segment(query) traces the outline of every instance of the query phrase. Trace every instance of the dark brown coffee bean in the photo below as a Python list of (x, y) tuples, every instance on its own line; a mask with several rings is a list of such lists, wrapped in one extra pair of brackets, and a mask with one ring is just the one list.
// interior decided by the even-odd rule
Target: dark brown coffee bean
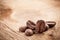
[(36, 24), (36, 33), (43, 33), (41, 32), (45, 31), (46, 27), (45, 25), (45, 21), (43, 20), (38, 20)]
[(26, 29), (25, 34), (27, 36), (32, 36), (33, 34), (33, 30), (31, 29)]
[(30, 22), (32, 25), (35, 25), (35, 23), (29, 20), (26, 22)]
[(23, 26), (19, 28), (19, 31), (24, 32), (25, 32), (25, 31), (27, 28), (27, 26)]
[(26, 24), (27, 24), (27, 27), (34, 30), (35, 28), (35, 23), (29, 20), (28, 20)]
[(46, 21), (46, 23), (49, 27), (50, 28), (54, 27), (56, 24), (56, 22), (52, 21)]

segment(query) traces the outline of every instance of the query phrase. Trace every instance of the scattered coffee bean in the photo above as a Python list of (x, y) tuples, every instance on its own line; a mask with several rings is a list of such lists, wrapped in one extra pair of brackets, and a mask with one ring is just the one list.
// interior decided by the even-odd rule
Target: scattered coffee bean
[(27, 24), (27, 27), (33, 30), (35, 29), (35, 23), (29, 20), (28, 20), (26, 24)]
[(46, 21), (46, 22), (43, 20), (38, 20), (36, 23), (36, 24), (33, 22), (29, 20), (28, 20), (26, 24), (27, 24), (27, 25), (19, 28), (19, 31), (24, 32), (25, 32), (25, 35), (28, 36), (32, 36), (34, 34), (41, 33), (46, 31), (50, 28), (54, 27), (56, 24), (56, 22), (52, 21)]
[(46, 25), (47, 23), (50, 29), (51, 28), (55, 26), (56, 24), (56, 22), (52, 21), (46, 21)]
[(19, 28), (19, 31), (24, 32), (25, 32), (25, 31), (27, 28), (27, 26), (23, 26)]
[(45, 25), (45, 21), (43, 20), (38, 20), (36, 24), (36, 32), (39, 33), (43, 33), (41, 32), (45, 31), (46, 27)]
[(25, 34), (26, 36), (30, 36), (33, 35), (33, 30), (31, 29), (26, 29)]

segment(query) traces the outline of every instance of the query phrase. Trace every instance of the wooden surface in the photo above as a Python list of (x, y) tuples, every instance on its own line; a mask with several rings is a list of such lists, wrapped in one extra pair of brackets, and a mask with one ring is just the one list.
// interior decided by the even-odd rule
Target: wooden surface
[[(37, 0), (33, 1), (35, 0), (31, 0), (27, 1), (29, 0), (24, 1), (20, 0), (14, 0), (16, 1), (12, 0), (14, 1), (10, 0), (4, 0), (6, 1), (3, 0), (2, 4), (5, 4), (12, 8), (12, 10), (13, 10), (11, 14), (8, 15), (7, 14), (8, 13), (3, 13), (3, 14), (7, 15), (7, 16), (8, 17), (3, 17), (3, 15), (1, 15), (2, 13), (1, 14), (0, 12), (1, 17), (0, 22), (0, 40), (60, 40), (60, 1), (58, 1), (54, 0), (56, 1), (52, 0), (54, 1), (47, 0), (49, 1), (45, 0)], [(47, 31), (41, 34), (35, 34), (32, 36), (25, 36), (25, 34), (20, 32), (19, 31), (19, 27), (24, 26), (26, 25), (26, 21), (29, 20), (31, 20), (36, 23), (37, 20), (39, 20), (42, 19), (46, 21), (50, 21), (49, 20), (51, 21), (55, 21), (56, 22), (56, 26), (54, 28), (50, 29)]]

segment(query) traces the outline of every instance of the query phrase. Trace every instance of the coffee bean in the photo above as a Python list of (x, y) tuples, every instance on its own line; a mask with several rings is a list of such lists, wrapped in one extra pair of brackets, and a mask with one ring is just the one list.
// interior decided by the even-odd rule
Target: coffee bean
[(26, 22), (30, 22), (32, 25), (35, 25), (35, 23), (29, 20)]
[(27, 26), (23, 26), (19, 28), (19, 31), (24, 32), (25, 32), (25, 31), (27, 28)]
[(43, 33), (41, 32), (45, 31), (46, 27), (45, 25), (45, 21), (43, 20), (38, 20), (36, 24), (36, 33)]
[(28, 20), (26, 24), (27, 24), (27, 27), (33, 30), (35, 29), (35, 23), (29, 20)]
[(52, 21), (46, 21), (46, 22), (43, 20), (38, 20), (36, 23), (36, 24), (33, 22), (29, 20), (25, 23), (28, 25), (20, 27), (19, 30), (19, 31), (24, 32), (25, 32), (25, 35), (28, 36), (33, 36), (31, 35), (41, 33), (46, 31), (50, 28), (54, 27), (56, 24), (56, 22)]
[(56, 24), (56, 22), (52, 21), (46, 21), (46, 23), (49, 27), (50, 28), (54, 27)]
[(26, 29), (25, 34), (27, 36), (32, 36), (33, 34), (33, 30), (31, 29)]

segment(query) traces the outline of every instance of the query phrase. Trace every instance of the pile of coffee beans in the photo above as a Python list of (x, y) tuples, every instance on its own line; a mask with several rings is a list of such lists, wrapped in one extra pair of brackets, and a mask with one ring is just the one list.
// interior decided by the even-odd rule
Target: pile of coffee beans
[(43, 20), (39, 20), (35, 23), (30, 20), (29, 20), (26, 22), (26, 26), (23, 26), (19, 28), (19, 31), (24, 32), (25, 32), (26, 37), (27, 36), (30, 36), (34, 34), (42, 33), (46, 31), (50, 28), (54, 27), (56, 24), (56, 22), (52, 21), (46, 21), (46, 22)]

